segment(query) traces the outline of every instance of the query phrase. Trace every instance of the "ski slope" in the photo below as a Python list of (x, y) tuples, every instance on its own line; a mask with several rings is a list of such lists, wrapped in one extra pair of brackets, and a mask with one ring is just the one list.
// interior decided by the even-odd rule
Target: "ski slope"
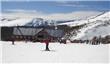
[(79, 44), (72, 43), (64, 44), (54, 43), (50, 43), (49, 47), (51, 51), (44, 51), (45, 47), (45, 44), (43, 43), (34, 43), (30, 42), (26, 43), (22, 41), (20, 42), (16, 42), (16, 45), (11, 45), (11, 42), (0, 41), (1, 44), (2, 42), (2, 59), (3, 63), (37, 63), (35, 62), (42, 63), (60, 63), (58, 62), (62, 63), (66, 63), (64, 62), (69, 63), (108, 63), (109, 61), (109, 50), (110, 48), (108, 44), (106, 45), (100, 44), (102, 45), (95, 45)]
[[(74, 39), (82, 39), (85, 35), (86, 39), (89, 39), (95, 36), (96, 36), (96, 35), (92, 35), (92, 34), (95, 34), (95, 32), (97, 33), (98, 32), (100, 31), (103, 32), (103, 34), (102, 33), (100, 33), (101, 36), (106, 36), (106, 35), (109, 35), (110, 32), (110, 30), (108, 26), (110, 26), (110, 12), (107, 12), (101, 15), (91, 19), (86, 20), (85, 23), (86, 25), (84, 27), (78, 30), (79, 31), (76, 36), (73, 36), (71, 37), (71, 40), (74, 40)], [(108, 26), (105, 25), (105, 27), (107, 31), (103, 31), (105, 29), (103, 27), (104, 24), (109, 23)], [(86, 33), (92, 31), (91, 33), (91, 36), (89, 36), (90, 34)], [(99, 30), (98, 28), (102, 27), (103, 29), (101, 29)], [(82, 22), (82, 24), (85, 24)], [(97, 30), (96, 27), (98, 27)], [(95, 29), (96, 31), (93, 30)], [(81, 24), (80, 22), (79, 24)], [(101, 24), (102, 26), (100, 26)], [(99, 35), (98, 33), (97, 35)], [(99, 26), (99, 27), (98, 26)], [(94, 31), (94, 32), (93, 32)], [(88, 36), (87, 36), (88, 35)]]
[(91, 39), (95, 36), (99, 36), (104, 37), (107, 35), (110, 35), (110, 25), (108, 26), (101, 26), (94, 28), (91, 29), (86, 31), (85, 33), (87, 33), (82, 37), (80, 38), (82, 39)]

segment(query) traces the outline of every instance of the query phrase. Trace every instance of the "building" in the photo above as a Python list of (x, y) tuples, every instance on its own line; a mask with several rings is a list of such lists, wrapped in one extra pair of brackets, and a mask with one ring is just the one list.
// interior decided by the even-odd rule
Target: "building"
[(43, 40), (44, 39), (50, 39), (52, 41), (57, 41), (62, 38), (65, 34), (64, 30), (60, 28), (55, 29), (55, 26), (49, 26), (43, 27), (39, 27), (25, 26), (13, 26), (11, 27), (1, 27), (1, 40), (4, 41), (29, 41), (38, 42)]

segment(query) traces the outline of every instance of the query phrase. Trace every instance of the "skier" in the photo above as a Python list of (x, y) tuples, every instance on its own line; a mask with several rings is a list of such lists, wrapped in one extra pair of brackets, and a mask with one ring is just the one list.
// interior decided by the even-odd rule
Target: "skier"
[(87, 38), (86, 43), (87, 44), (89, 44), (89, 40)]
[(102, 38), (100, 35), (98, 39), (99, 39), (98, 45), (99, 44), (101, 44)]
[(14, 40), (12, 40), (12, 45), (15, 45)]
[(14, 36), (12, 36), (12, 45), (15, 45), (14, 40)]
[(46, 49), (44, 50), (49, 51), (50, 51), (49, 48), (49, 42), (50, 40), (49, 39), (45, 39), (44, 41), (46, 45)]

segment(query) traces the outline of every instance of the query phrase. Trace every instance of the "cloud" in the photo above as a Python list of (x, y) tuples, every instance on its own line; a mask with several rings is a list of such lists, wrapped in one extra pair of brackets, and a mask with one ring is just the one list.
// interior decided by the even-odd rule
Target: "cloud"
[(2, 16), (9, 17), (14, 17), (27, 18), (33, 18), (40, 17), (46, 14), (42, 13), (44, 12), (33, 10), (29, 10), (17, 9), (10, 9), (6, 10), (8, 12), (6, 13), (2, 13)]
[[(84, 19), (88, 18), (88, 17), (97, 15), (101, 13), (102, 12), (94, 11), (77, 11), (66, 13), (54, 13), (48, 14), (41, 12), (43, 11), (29, 10), (11, 10), (10, 9), (11, 13), (5, 13), (2, 15), (9, 17), (14, 17), (27, 18), (42, 18), (52, 20), (71, 20)], [(8, 9), (8, 11), (9, 11), (9, 10)]]
[(84, 5), (80, 5), (70, 4), (66, 4), (64, 5), (60, 5), (63, 6), (74, 7), (87, 7)]
[(42, 14), (44, 12), (33, 10), (29, 10), (17, 9), (8, 9), (5, 11), (15, 13), (37, 13)]
[(80, 1), (57, 1), (57, 6), (62, 6), (75, 7), (86, 7), (88, 6), (80, 3), (78, 2)]

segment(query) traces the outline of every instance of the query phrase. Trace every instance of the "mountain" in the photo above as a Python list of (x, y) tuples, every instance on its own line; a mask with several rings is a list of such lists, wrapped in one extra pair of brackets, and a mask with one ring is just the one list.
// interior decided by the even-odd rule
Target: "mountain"
[[(78, 24), (86, 24), (84, 26), (77, 30), (77, 31), (76, 35), (72, 34), (69, 38), (72, 40), (77, 39), (90, 39), (94, 37), (95, 36), (103, 36), (103, 37), (107, 35), (110, 35), (110, 28), (109, 30), (110, 26), (110, 11), (108, 12), (106, 12), (93, 18), (88, 19), (81, 23)], [(83, 20), (79, 21), (80, 22)], [(77, 23), (77, 22), (76, 21), (76, 23)], [(71, 33), (72, 33), (72, 32), (71, 31)]]
[(21, 26), (24, 25), (32, 20), (31, 19), (31, 18), (26, 19), (24, 18), (15, 18), (11, 19), (7, 18), (3, 18), (2, 20), (1, 18), (0, 25), (1, 26), (19, 26), (17, 25)]
[[(33, 13), (21, 11), (17, 12), (6, 13), (2, 13), (1, 17), (0, 15), (0, 26), (14, 26), (18, 25), (21, 26), (27, 24), (29, 24), (31, 27), (31, 23), (33, 25), (33, 23), (35, 23), (35, 20), (36, 22), (36, 24), (35, 24), (34, 25), (36, 26), (43, 23), (44, 24), (42, 25), (46, 24), (50, 25), (59, 24), (67, 22), (73, 22), (77, 20), (79, 21), (80, 20), (85, 19), (89, 17), (95, 16), (100, 14), (102, 12), (94, 11), (79, 11), (67, 13), (57, 13), (47, 14), (43, 13), (45, 14), (41, 13), (33, 12)], [(41, 20), (38, 19), (42, 19), (44, 20), (43, 21), (42, 23), (41, 21), (43, 20)], [(40, 21), (37, 22), (36, 20), (38, 20)], [(17, 21), (18, 20), (20, 21)]]
[(58, 25), (66, 23), (74, 22), (76, 20), (64, 20), (66, 21), (62, 20), (63, 21), (59, 20), (61, 21), (52, 20), (48, 20), (41, 18), (33, 18), (30, 22), (25, 25), (26, 26), (35, 26), (33, 27), (42, 26), (46, 26), (50, 25), (48, 26), (54, 25)]
[(63, 21), (65, 20), (60, 21), (62, 20), (58, 21), (48, 19), (40, 18), (27, 18), (17, 17), (13, 17), (9, 18), (11, 17), (5, 17), (7, 18), (3, 17), (0, 19), (0, 26), (35, 26), (33, 27), (41, 26), (54, 25), (58, 25), (62, 23), (71, 22), (75, 21), (73, 20), (69, 20), (65, 21), (67, 20)]
[(56, 23), (56, 21), (52, 20), (48, 20), (41, 18), (33, 18), (30, 22), (25, 24), (25, 26), (34, 26), (35, 27), (42, 26), (55, 25)]

